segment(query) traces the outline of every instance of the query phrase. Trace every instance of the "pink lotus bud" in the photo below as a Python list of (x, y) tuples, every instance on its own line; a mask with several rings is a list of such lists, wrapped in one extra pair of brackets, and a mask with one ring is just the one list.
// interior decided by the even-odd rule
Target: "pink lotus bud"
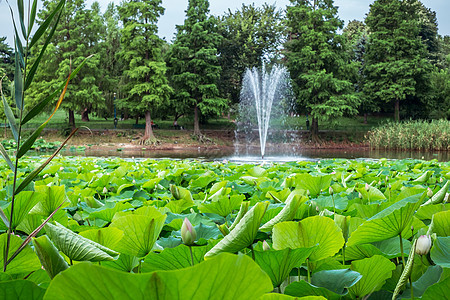
[(427, 195), (430, 199), (433, 195), (433, 192), (429, 187), (427, 190)]
[(416, 254), (423, 255), (429, 254), (428, 253), (432, 245), (431, 239), (429, 235), (422, 235), (418, 238), (415, 250)]
[(365, 186), (365, 190), (368, 192), (370, 189), (370, 185), (366, 183)]
[(102, 191), (104, 195), (105, 194), (108, 193), (108, 190), (105, 186)]
[(181, 230), (181, 234), (182, 240), (185, 245), (192, 245), (195, 241), (197, 237), (196, 232), (194, 228), (190, 222), (187, 218), (185, 218), (182, 225)]
[(329, 194), (332, 195), (334, 194), (334, 191), (332, 187), (330, 185), (329, 190)]
[(270, 246), (266, 241), (265, 239), (263, 242), (263, 245), (262, 246), (264, 251), (269, 251), (270, 250)]

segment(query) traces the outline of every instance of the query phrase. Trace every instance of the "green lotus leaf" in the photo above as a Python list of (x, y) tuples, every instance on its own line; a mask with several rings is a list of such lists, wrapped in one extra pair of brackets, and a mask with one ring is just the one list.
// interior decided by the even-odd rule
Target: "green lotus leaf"
[(430, 252), (431, 258), (435, 264), (436, 264), (444, 268), (450, 268), (450, 236), (446, 236), (448, 237), (437, 237), (434, 241), (433, 247), (432, 248)]
[(329, 270), (321, 271), (314, 273), (311, 279), (311, 284), (318, 287), (323, 287), (337, 294), (341, 295), (345, 295), (348, 293), (348, 289), (354, 285), (360, 280), (362, 276), (357, 272), (353, 271), (349, 269), (339, 269), (337, 270)]
[(45, 235), (38, 238), (34, 238), (33, 241), (34, 248), (37, 254), (42, 265), (47, 273), (52, 280), (56, 275), (65, 270), (69, 267), (67, 263), (64, 259), (60, 254), (58, 250), (53, 244), (48, 237)]
[(205, 258), (213, 256), (218, 254), (222, 252), (229, 252), (234, 253), (239, 251), (253, 243), (257, 233), (263, 216), (270, 202), (259, 202), (248, 211), (239, 222), (233, 230), (214, 246), (211, 250), (206, 253)]
[[(426, 270), (425, 272), (417, 281), (413, 282), (414, 297), (421, 297), (429, 287), (436, 283), (438, 283), (440, 279), (443, 272), (442, 268), (439, 266), (429, 266)], [(402, 294), (402, 298), (410, 298), (411, 296), (411, 288), (407, 288)]]
[(117, 245), (123, 237), (124, 233), (120, 229), (113, 227), (105, 227), (107, 228), (92, 229), (80, 232), (80, 235), (86, 238), (104, 246), (110, 249), (116, 249)]
[(353, 260), (358, 260), (366, 258), (369, 258), (375, 255), (383, 255), (383, 252), (372, 244), (359, 244), (361, 245), (356, 245), (350, 246), (345, 248), (345, 257), (346, 261)]
[[(28, 244), (8, 265), (7, 268), (6, 273), (11, 275), (16, 274), (30, 273), (31, 272), (41, 268), (41, 265), (37, 256)], [(8, 260), (13, 255), (15, 251), (19, 248), (23, 241), (21, 238), (15, 235), (11, 235), (10, 240), (10, 248), (8, 254)], [(5, 233), (0, 235), (0, 266), (2, 266), (2, 272), (5, 259), (5, 250), (7, 243), (7, 234)]]
[(63, 203), (63, 207), (71, 203), (67, 200), (64, 186), (50, 186), (42, 185), (37, 187), (36, 185), (35, 190), (43, 196), (38, 203), (30, 212), (32, 214), (38, 214), (44, 216), (48, 216), (58, 208)]
[(302, 197), (300, 192), (293, 190), (286, 200), (285, 205), (281, 211), (273, 218), (262, 226), (260, 227), (259, 231), (267, 232), (271, 231), (274, 225), (281, 222), (293, 220), (300, 205), (309, 199), (305, 197)]
[(43, 299), (46, 290), (43, 288), (28, 280), (13, 280), (7, 281), (0, 282), (0, 299), (17, 300), (27, 299), (28, 300), (38, 300)]
[(239, 209), (241, 204), (244, 199), (245, 201), (245, 196), (240, 194), (238, 195), (225, 195), (217, 197), (216, 201), (206, 202), (199, 204), (198, 207), (199, 211), (203, 213), (214, 213), (219, 215), (225, 217), (232, 213), (234, 209), (235, 210)]
[(362, 195), (362, 199), (364, 200), (365, 204), (366, 202), (370, 204), (372, 202), (386, 199), (386, 197), (380, 190), (375, 187), (371, 186), (369, 186), (369, 190), (367, 191), (365, 187), (358, 188), (357, 191)]
[(450, 210), (450, 203), (442, 204), (441, 202), (441, 204), (422, 206), (420, 207), (416, 213), (415, 216), (421, 220), (431, 220), (434, 214), (435, 214), (442, 211), (446, 211)]
[(322, 190), (328, 189), (331, 183), (332, 177), (331, 175), (315, 176), (310, 175), (312, 174), (306, 173), (301, 174), (297, 174), (292, 177), (292, 181), (291, 185), (287, 186), (288, 187), (294, 186), (293, 187), (302, 189), (307, 191), (309, 190), (311, 196), (314, 197), (318, 195)]
[(280, 250), (287, 248), (295, 249), (298, 248), (308, 248), (319, 244), (319, 248), (314, 251), (309, 258), (313, 261), (324, 259), (335, 254), (341, 249), (345, 242), (341, 230), (332, 219), (321, 216), (314, 216), (305, 219), (299, 222), (284, 222), (276, 224), (273, 229), (273, 249)]
[(348, 246), (349, 246), (380, 241), (393, 237), (402, 233), (407, 228), (410, 232), (410, 227), (413, 221), (413, 216), (422, 201), (424, 194), (422, 196), (416, 195), (404, 199), (391, 205), (368, 220), (358, 227), (351, 235), (348, 241)]
[(92, 219), (97, 218), (105, 221), (110, 222), (112, 221), (115, 214), (120, 211), (124, 211), (133, 207), (130, 203), (126, 202), (126, 203), (107, 202), (105, 205), (98, 210), (94, 211), (89, 214), (89, 218)]
[[(188, 246), (182, 244), (174, 248), (168, 248), (159, 253), (149, 253), (145, 258), (144, 262), (142, 266), (142, 272), (151, 272), (159, 270), (174, 270), (189, 267), (192, 265), (191, 254)], [(192, 251), (192, 256), (195, 265), (205, 260), (203, 258), (207, 251), (207, 246), (195, 246), (191, 247)]]
[(450, 211), (444, 211), (436, 213), (432, 216), (432, 221), (430, 227), (431, 232), (436, 233), (437, 236), (441, 236), (443, 237), (450, 236)]
[[(374, 246), (378, 248), (382, 252), (384, 256), (390, 259), (394, 258), (399, 257), (401, 256), (400, 243), (400, 241), (398, 237), (394, 237), (389, 239), (388, 239), (378, 242), (373, 243)], [(409, 240), (402, 238), (403, 250), (404, 253), (410, 253), (411, 243)]]
[(145, 215), (126, 215), (128, 216), (120, 217), (111, 223), (110, 227), (116, 227), (123, 231), (124, 235), (118, 244), (117, 247), (120, 253), (124, 253), (132, 256), (143, 257), (147, 255), (152, 249), (164, 225), (166, 215), (157, 216), (153, 218)]
[(110, 268), (120, 270), (126, 272), (132, 272), (133, 269), (139, 265), (140, 261), (140, 259), (135, 256), (132, 256), (123, 253), (119, 255), (118, 259), (117, 259), (113, 261), (105, 261), (101, 262), (101, 265)]
[(310, 248), (305, 248), (291, 249), (287, 248), (282, 250), (269, 250), (271, 251), (254, 250), (255, 262), (268, 274), (272, 281), (273, 286), (277, 287), (288, 277), (290, 273), (293, 268), (301, 266), (304, 262), (311, 254), (316, 247), (312, 247)]
[(433, 171), (427, 171), (414, 180), (412, 181), (415, 183), (420, 183), (422, 184), (427, 182), (431, 175), (432, 175)]
[(428, 288), (422, 296), (421, 299), (424, 300), (449, 299), (448, 298), (450, 282), (450, 277), (447, 277), (447, 278), (440, 281), (440, 282), (433, 285), (429, 287)]
[(352, 270), (356, 271), (362, 275), (362, 278), (353, 286), (349, 288), (350, 294), (359, 298), (362, 298), (367, 295), (381, 289), (386, 280), (392, 276), (392, 271), (395, 270), (395, 264), (388, 259), (384, 257), (379, 255), (375, 255), (370, 258), (354, 261), (352, 262), (351, 267)]
[(192, 179), (189, 184), (189, 187), (192, 188), (203, 188), (207, 186), (210, 183), (214, 181), (215, 181), (216, 177), (215, 173), (211, 171), (207, 171), (195, 179)]
[(56, 247), (68, 257), (75, 261), (101, 261), (114, 260), (114, 257), (120, 254), (102, 245), (81, 236), (82, 235), (77, 234), (58, 223), (54, 225), (48, 222), (45, 226), (47, 234)]
[(307, 299), (307, 297), (320, 297), (324, 298), (328, 300), (338, 300), (342, 298), (342, 295), (337, 294), (323, 287), (318, 287), (311, 284), (303, 280), (294, 282), (287, 286), (285, 290), (285, 294), (297, 297), (296, 299)]
[[(12, 225), (12, 229), (15, 230), (20, 223), (25, 219), (32, 208), (42, 199), (44, 195), (37, 192), (31, 191), (24, 191), (16, 195), (14, 205), (14, 212)], [(4, 210), (5, 215), (9, 218), (11, 214), (11, 203)], [(6, 230), (8, 229), (3, 222), (0, 222), (0, 230)]]
[[(234, 255), (227, 253), (223, 253), (215, 257), (189, 268), (170, 271), (159, 271), (151, 273), (137, 274), (126, 273), (86, 263), (77, 264), (57, 276), (50, 284), (45, 295), (45, 300), (58, 299), (66, 300), (75, 299), (98, 300), (121, 299), (169, 299), (173, 300), (182, 299), (208, 300), (213, 298), (218, 299), (228, 299), (239, 300), (256, 299), (273, 289), (270, 279), (250, 257)], [(66, 290), (70, 286), (70, 293)]]
[(260, 300), (325, 300), (327, 299), (321, 296), (312, 296), (300, 297), (295, 297), (287, 295), (275, 293), (268, 293), (270, 294), (265, 294), (259, 298), (257, 299)]

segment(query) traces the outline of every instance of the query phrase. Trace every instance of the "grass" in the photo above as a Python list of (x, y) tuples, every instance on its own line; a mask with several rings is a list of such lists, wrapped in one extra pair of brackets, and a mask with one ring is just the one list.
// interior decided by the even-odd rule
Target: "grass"
[(450, 121), (444, 120), (434, 120), (430, 122), (426, 121), (409, 121), (398, 123), (389, 122), (367, 133), (367, 139), (372, 148), (378, 148), (404, 150), (450, 150)]

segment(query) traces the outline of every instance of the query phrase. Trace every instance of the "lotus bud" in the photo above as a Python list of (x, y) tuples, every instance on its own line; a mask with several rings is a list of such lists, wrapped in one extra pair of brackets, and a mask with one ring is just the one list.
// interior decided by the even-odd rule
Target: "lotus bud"
[(265, 239), (263, 242), (263, 245), (262, 246), (264, 251), (269, 251), (270, 250), (270, 246), (266, 241)]
[(359, 191), (358, 196), (361, 200), (363, 197), (361, 193)]
[(370, 186), (367, 182), (365, 185), (365, 190), (368, 192), (370, 190)]
[(441, 176), (440, 181), (440, 183), (443, 183), (444, 180)]
[(135, 178), (134, 180), (133, 178), (132, 184), (136, 184)]
[(389, 191), (392, 187), (391, 184), (388, 185)]
[(105, 194), (108, 193), (108, 190), (105, 186), (102, 191), (104, 195)]
[(429, 187), (427, 190), (427, 195), (430, 199), (433, 195), (433, 192)]
[(329, 190), (329, 194), (332, 195), (334, 194), (334, 191), (332, 187), (330, 185)]
[(429, 254), (428, 253), (432, 245), (431, 239), (429, 235), (422, 235), (418, 238), (415, 250), (416, 254), (423, 255)]
[(187, 218), (185, 218), (182, 225), (181, 230), (181, 234), (182, 240), (185, 245), (192, 245), (196, 239), (197, 237), (196, 232), (194, 228), (190, 222)]

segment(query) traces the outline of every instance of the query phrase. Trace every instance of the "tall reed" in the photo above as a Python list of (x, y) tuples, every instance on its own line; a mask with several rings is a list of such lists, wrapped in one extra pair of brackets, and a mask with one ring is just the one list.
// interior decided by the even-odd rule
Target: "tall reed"
[(415, 121), (406, 121), (399, 123), (389, 122), (375, 129), (368, 132), (366, 139), (372, 148), (379, 148), (401, 150), (450, 150), (450, 121), (446, 120), (434, 120), (430, 122), (428, 121), (419, 120)]

